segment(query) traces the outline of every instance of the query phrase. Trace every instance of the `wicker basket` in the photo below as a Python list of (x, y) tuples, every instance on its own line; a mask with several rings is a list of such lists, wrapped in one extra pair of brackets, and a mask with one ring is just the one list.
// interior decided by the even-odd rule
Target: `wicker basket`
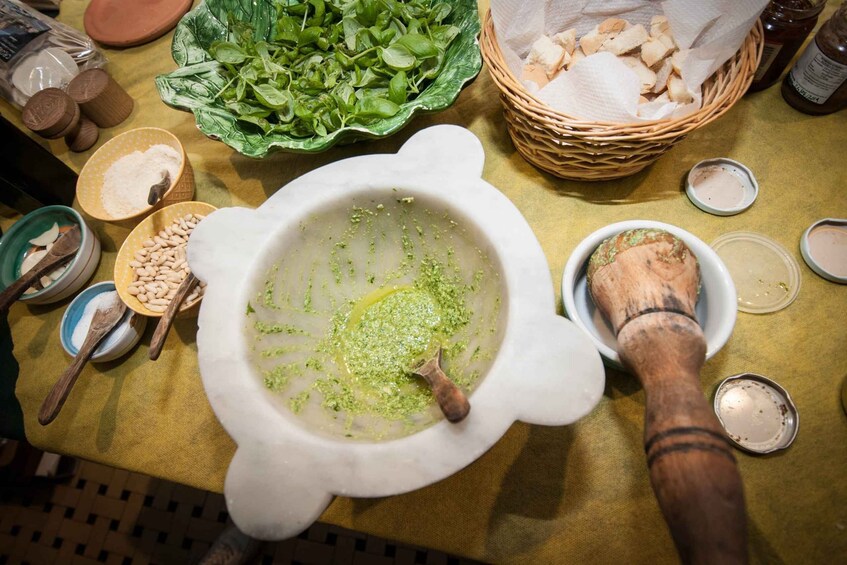
[(745, 93), (751, 82), (762, 52), (762, 28), (758, 21), (745, 40), (741, 49), (702, 85), (703, 103), (698, 111), (678, 119), (667, 119), (627, 124), (579, 120), (552, 109), (530, 94), (513, 75), (506, 64), (496, 38), (490, 10), (486, 16), (480, 39), (481, 51), (491, 76), (499, 88), (508, 130), (519, 153), (532, 164), (553, 175), (566, 179), (599, 181), (625, 177), (636, 173), (655, 161), (693, 130), (716, 119), (724, 113)]

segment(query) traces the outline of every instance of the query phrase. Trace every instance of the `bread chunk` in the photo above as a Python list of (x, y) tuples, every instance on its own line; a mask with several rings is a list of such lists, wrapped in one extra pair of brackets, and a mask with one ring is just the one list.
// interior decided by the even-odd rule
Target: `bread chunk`
[(597, 52), (609, 36), (607, 34), (599, 32), (598, 28), (596, 27), (584, 36), (578, 41), (580, 46), (585, 55), (591, 55)]
[(597, 30), (601, 33), (612, 34), (617, 34), (632, 26), (626, 20), (619, 18), (609, 18), (600, 23)]
[(610, 39), (603, 43), (602, 50), (610, 52), (616, 55), (622, 55), (630, 52), (638, 48), (644, 43), (649, 40), (649, 35), (643, 25), (639, 24), (621, 32), (612, 39)]
[(657, 38), (670, 30), (669, 23), (667, 17), (663, 15), (656, 15), (651, 18), (651, 24), (650, 37)]
[(552, 36), (552, 41), (563, 48), (568, 55), (572, 55), (576, 48), (576, 28), (571, 28), (571, 29), (558, 33)]
[(638, 57), (622, 57), (619, 59), (636, 72), (641, 82), (641, 94), (651, 93), (657, 78), (655, 73), (645, 65)]
[(533, 45), (526, 61), (526, 65), (531, 65), (533, 64), (541, 66), (549, 78), (556, 74), (562, 66), (562, 62), (565, 55), (565, 51), (561, 46), (556, 44), (547, 35), (542, 35)]
[(659, 94), (666, 90), (668, 81), (673, 70), (673, 66), (670, 58), (665, 58), (656, 72), (656, 82), (652, 90), (653, 94)]
[(671, 100), (678, 103), (688, 103), (694, 101), (687, 89), (683, 80), (675, 75), (672, 74), (668, 82), (668, 93)]
[(641, 58), (648, 67), (652, 67), (657, 63), (669, 55), (672, 50), (673, 49), (668, 47), (658, 39), (651, 39), (641, 45)]

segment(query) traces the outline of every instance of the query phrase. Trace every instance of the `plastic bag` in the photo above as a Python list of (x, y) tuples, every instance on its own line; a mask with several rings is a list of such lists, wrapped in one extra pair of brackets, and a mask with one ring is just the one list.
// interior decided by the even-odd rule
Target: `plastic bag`
[(97, 50), (93, 42), (87, 35), (42, 14), (16, 0), (0, 0), (0, 96), (21, 108), (34, 93), (49, 87), (65, 88), (72, 78), (82, 70), (104, 66), (107, 61), (104, 55)]

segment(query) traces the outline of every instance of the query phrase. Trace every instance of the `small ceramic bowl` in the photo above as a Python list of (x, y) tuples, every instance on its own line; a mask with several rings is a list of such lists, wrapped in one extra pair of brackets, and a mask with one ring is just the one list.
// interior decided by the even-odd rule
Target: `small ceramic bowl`
[[(120, 357), (132, 349), (139, 341), (144, 331), (147, 321), (145, 317), (127, 309), (118, 325), (114, 328), (98, 346), (90, 360), (94, 362), (102, 362), (111, 361)], [(60, 326), (60, 341), (65, 351), (74, 358), (80, 350), (73, 344), (73, 337), (74, 331), (81, 318), (88, 303), (97, 295), (115, 290), (115, 285), (113, 281), (106, 281), (92, 285), (77, 296), (66, 309), (63, 315)]]
[[(193, 169), (179, 139), (167, 130), (151, 127), (132, 129), (117, 136), (100, 147), (88, 160), (80, 173), (77, 183), (77, 195), (80, 205), (87, 214), (97, 219), (127, 226), (131, 226), (155, 211), (174, 203), (192, 200), (194, 193), (195, 185)], [(154, 145), (166, 144), (181, 154), (182, 165), (176, 177), (172, 179), (171, 186), (154, 206), (149, 206), (138, 212), (124, 216), (112, 216), (103, 206), (101, 195), (106, 172), (115, 161), (135, 151), (145, 151)]]
[[(150, 215), (135, 227), (123, 243), (119, 251), (115, 262), (114, 277), (116, 287), (120, 297), (130, 309), (145, 316), (154, 317), (161, 317), (162, 313), (154, 312), (148, 309), (134, 296), (128, 293), (128, 289), (133, 280), (134, 269), (130, 266), (130, 262), (135, 260), (135, 253), (143, 248), (143, 242), (150, 239), (171, 224), (175, 219), (190, 214), (199, 214), (205, 216), (216, 210), (215, 206), (202, 202), (190, 201), (175, 204), (166, 207)], [(182, 303), (178, 316), (183, 317), (197, 316), (201, 299), (190, 302)]]
[(55, 224), (59, 224), (60, 232), (65, 231), (75, 225), (80, 226), (82, 236), (80, 248), (65, 270), (53, 283), (38, 291), (22, 295), (18, 300), (32, 304), (47, 304), (59, 301), (71, 295), (81, 288), (92, 276), (100, 260), (101, 252), (99, 240), (78, 212), (72, 208), (59, 205), (53, 205), (40, 208), (28, 214), (15, 223), (0, 240), (0, 287), (5, 288), (21, 276), (21, 265), (26, 256), (37, 248), (28, 241), (47, 231)]
[(707, 344), (706, 360), (711, 358), (725, 345), (733, 330), (737, 314), (737, 300), (735, 287), (728, 270), (716, 253), (704, 242), (689, 232), (672, 225), (654, 221), (632, 220), (608, 225), (589, 235), (577, 246), (566, 263), (562, 280), (562, 294), (565, 312), (568, 318), (588, 334), (598, 349), (606, 365), (619, 369), (623, 367), (617, 351), (616, 337), (611, 327), (595, 306), (588, 289), (586, 277), (587, 264), (591, 255), (604, 240), (626, 230), (642, 228), (663, 229), (682, 239), (698, 259), (701, 273), (701, 288), (696, 310), (697, 317), (705, 336)]

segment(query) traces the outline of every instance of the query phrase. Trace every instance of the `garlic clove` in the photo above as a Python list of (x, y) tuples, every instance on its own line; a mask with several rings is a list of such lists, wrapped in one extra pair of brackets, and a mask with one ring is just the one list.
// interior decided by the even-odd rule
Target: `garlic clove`
[(57, 223), (54, 223), (52, 227), (48, 230), (38, 236), (34, 238), (29, 240), (29, 243), (36, 246), (43, 247), (53, 243), (57, 239), (59, 235), (59, 227)]
[(66, 264), (54, 270), (47, 275), (51, 281), (56, 281), (66, 270), (68, 265)]
[(34, 252), (30, 253), (26, 256), (21, 264), (21, 275), (25, 274), (31, 270), (48, 252), (45, 250), (39, 250)]

